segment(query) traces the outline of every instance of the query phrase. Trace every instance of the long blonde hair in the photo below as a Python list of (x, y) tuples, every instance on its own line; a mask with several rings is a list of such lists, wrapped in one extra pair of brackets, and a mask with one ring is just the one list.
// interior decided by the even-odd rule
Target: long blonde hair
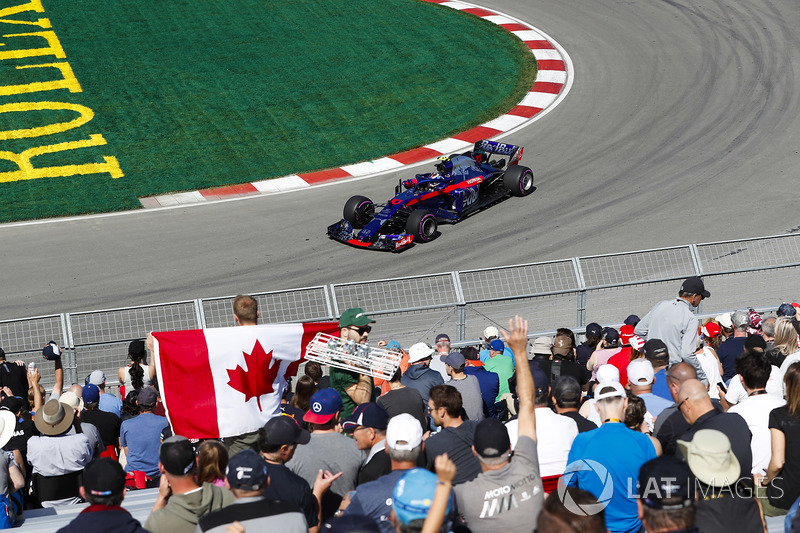
[(798, 335), (791, 318), (787, 317), (780, 317), (776, 319), (775, 328), (775, 338), (773, 346), (779, 350), (783, 356), (788, 356), (798, 350)]

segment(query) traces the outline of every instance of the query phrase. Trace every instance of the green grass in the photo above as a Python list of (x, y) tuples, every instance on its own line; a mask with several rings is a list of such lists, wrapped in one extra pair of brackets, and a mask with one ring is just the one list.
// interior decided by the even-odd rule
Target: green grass
[[(0, 157), (0, 221), (139, 208), (137, 197), (183, 190), (200, 189), (334, 167), (369, 160), (430, 143), (494, 118), (514, 106), (534, 84), (536, 63), (526, 46), (500, 27), (473, 16), (433, 4), (409, 0), (384, 0), (372, 3), (337, 0), (284, 0), (270, 3), (254, 0), (136, 0), (83, 0), (79, 3), (44, 0), (45, 13), (22, 12), (4, 18), (31, 21), (48, 18), (53, 30), (30, 25), (3, 24), (3, 35), (52, 30), (62, 45), (66, 59), (50, 55), (0, 59), (0, 87), (61, 79), (54, 67), (17, 69), (21, 66), (68, 62), (83, 91), (72, 93), (64, 89), (0, 95), (0, 106), (22, 102), (59, 102), (91, 108), (95, 116), (85, 124), (62, 132), (25, 138), (0, 138), (0, 152), (18, 153), (39, 146), (78, 141), (100, 133), (107, 144), (42, 154), (31, 159), (35, 168), (103, 162), (104, 155), (115, 157), (124, 176), (113, 180), (108, 173), (8, 181), (19, 165)], [(79, 115), (68, 110), (36, 110), (16, 112), (0, 107), (0, 131), (22, 130), (72, 120)], [(0, 52), (46, 47), (43, 37), (3, 37)], [(0, 10), (25, 2), (0, 0)]]

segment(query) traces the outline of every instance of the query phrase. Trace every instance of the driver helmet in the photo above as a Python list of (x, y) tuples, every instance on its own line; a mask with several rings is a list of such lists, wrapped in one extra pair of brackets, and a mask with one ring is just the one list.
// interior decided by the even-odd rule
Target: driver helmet
[(452, 172), (454, 167), (452, 162), (449, 158), (445, 157), (439, 157), (440, 162), (435, 167), (438, 172), (444, 177), (449, 177)]

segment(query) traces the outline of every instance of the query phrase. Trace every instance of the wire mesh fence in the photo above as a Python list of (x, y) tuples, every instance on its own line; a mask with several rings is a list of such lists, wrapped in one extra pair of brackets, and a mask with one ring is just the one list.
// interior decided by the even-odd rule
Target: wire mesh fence
[[(710, 243), (464, 271), (256, 293), (262, 323), (278, 323), (335, 320), (349, 307), (360, 307), (376, 319), (371, 337), (373, 343), (379, 340), (396, 340), (406, 347), (416, 342), (433, 343), (437, 333), (447, 333), (454, 342), (479, 339), (486, 326), (506, 326), (508, 318), (518, 313), (529, 320), (532, 335), (565, 326), (580, 332), (588, 322), (619, 324), (630, 313), (642, 316), (658, 301), (675, 297), (683, 277), (701, 274), (713, 297), (703, 301), (697, 312), (706, 315), (748, 307), (773, 310), (782, 302), (800, 300), (800, 235), (786, 235), (744, 240)], [(109, 383), (116, 381), (117, 369), (127, 363), (127, 347), (130, 340), (146, 338), (147, 332), (233, 326), (233, 296), (134, 307), (0, 321), (0, 344), (9, 360), (38, 361), (45, 387), (53, 384), (52, 364), (41, 360), (41, 348), (51, 339), (62, 345), (67, 384), (82, 381), (94, 369), (104, 370)]]

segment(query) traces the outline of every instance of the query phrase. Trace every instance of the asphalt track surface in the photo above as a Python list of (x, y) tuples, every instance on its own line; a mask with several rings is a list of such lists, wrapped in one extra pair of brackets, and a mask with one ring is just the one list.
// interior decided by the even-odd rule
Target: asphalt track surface
[(397, 255), (353, 249), (326, 238), (325, 226), (339, 219), (345, 199), (361, 193), (379, 202), (390, 198), (398, 178), (425, 171), (423, 166), (371, 179), (333, 184), (285, 194), (173, 209), (41, 224), (0, 226), (3, 290), (0, 319), (187, 299), (514, 264), (612, 252), (785, 233), (800, 229), (795, 190), (800, 162), (800, 4), (795, 0), (655, 0), (614, 1), (486, 0), (480, 4), (521, 19), (548, 33), (568, 51), (574, 64), (575, 82), (567, 98), (547, 116), (503, 140), (526, 147), (524, 163), (535, 171), (537, 189), (530, 197), (510, 199), (457, 225), (440, 227), (440, 238)]

